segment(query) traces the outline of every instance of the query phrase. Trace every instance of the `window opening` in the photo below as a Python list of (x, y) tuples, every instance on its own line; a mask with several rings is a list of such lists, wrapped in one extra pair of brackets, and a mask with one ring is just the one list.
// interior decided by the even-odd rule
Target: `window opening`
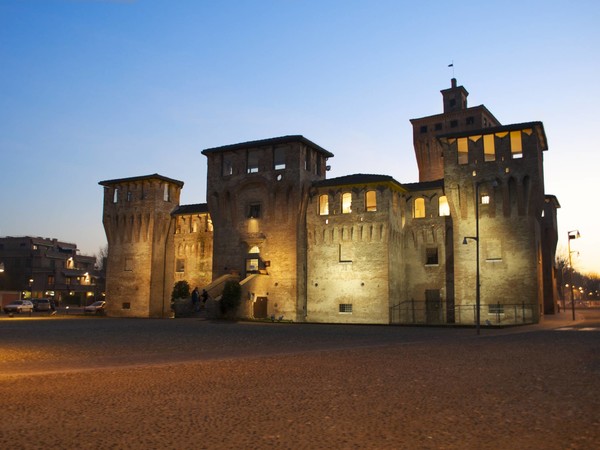
[(458, 163), (459, 164), (467, 164), (468, 162), (468, 139), (466, 138), (458, 138), (457, 141)]
[(169, 185), (166, 183), (165, 182), (163, 189), (163, 200), (168, 202), (170, 199)]
[(439, 216), (450, 216), (450, 210), (447, 198), (446, 196), (441, 196), (439, 199)]
[(372, 190), (366, 192), (366, 211), (371, 211), (369, 212), (377, 211), (377, 200), (376, 191)]
[(521, 131), (519, 130), (510, 132), (511, 152), (513, 159), (522, 158), (523, 155), (522, 152), (522, 140)]
[(339, 313), (351, 314), (353, 311), (352, 304), (339, 304)]
[(350, 192), (347, 192), (342, 194), (342, 212), (343, 214), (347, 214), (352, 212), (352, 196)]
[(185, 271), (185, 260), (183, 259), (177, 259), (176, 264), (176, 272), (180, 272), (180, 273)]
[(261, 214), (261, 205), (257, 203), (249, 205), (249, 213), (248, 217), (251, 218), (260, 218)]
[(118, 187), (117, 189), (116, 187), (113, 192), (113, 203), (118, 203), (119, 191)]
[(329, 205), (328, 207), (329, 201), (329, 196), (326, 194), (324, 194), (319, 196), (319, 215), (328, 215), (329, 213)]
[(424, 218), (425, 216), (425, 203), (423, 198), (416, 198), (414, 202), (413, 218)]
[(430, 247), (426, 248), (426, 265), (437, 265), (439, 264), (438, 257), (438, 248), (436, 247)]
[(274, 169), (277, 170), (282, 170), (286, 168), (286, 159), (285, 161), (286, 153), (286, 148), (284, 147), (276, 147), (274, 150)]
[(233, 166), (232, 162), (229, 158), (225, 157), (224, 156), (222, 165), (223, 171), (223, 176), (229, 176), (233, 174)]
[(491, 161), (495, 161), (495, 142), (493, 134), (483, 135), (484, 153), (484, 161), (488, 162)]
[(247, 156), (247, 173), (257, 173), (259, 170), (259, 152), (256, 150), (249, 150)]

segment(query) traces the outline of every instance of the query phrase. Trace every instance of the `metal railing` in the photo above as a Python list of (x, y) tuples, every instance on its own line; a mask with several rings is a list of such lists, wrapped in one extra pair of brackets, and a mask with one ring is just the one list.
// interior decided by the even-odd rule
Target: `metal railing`
[[(409, 300), (390, 307), (390, 324), (422, 325), (474, 325), (476, 320), (476, 304), (466, 304), (456, 305), (441, 301), (428, 303), (424, 301)], [(484, 304), (480, 306), (480, 322), (482, 326), (489, 325), (502, 326), (537, 323), (537, 305), (522, 303), (507, 303)]]

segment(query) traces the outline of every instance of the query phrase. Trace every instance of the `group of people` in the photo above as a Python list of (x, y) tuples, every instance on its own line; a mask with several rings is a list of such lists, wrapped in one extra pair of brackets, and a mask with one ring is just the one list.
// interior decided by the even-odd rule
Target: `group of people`
[(206, 303), (208, 298), (208, 294), (206, 290), (204, 288), (201, 294), (200, 295), (199, 290), (196, 286), (192, 292), (192, 303), (195, 311), (199, 311), (201, 307), (204, 307)]

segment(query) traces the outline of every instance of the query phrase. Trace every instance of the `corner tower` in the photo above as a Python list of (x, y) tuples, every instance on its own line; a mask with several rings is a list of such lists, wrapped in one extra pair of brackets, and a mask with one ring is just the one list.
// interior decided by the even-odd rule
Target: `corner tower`
[(170, 213), (179, 205), (180, 192), (184, 183), (156, 174), (152, 175), (102, 181), (98, 183), (104, 187), (103, 223), (108, 243), (108, 252), (106, 278), (107, 313), (112, 316), (127, 317), (165, 317), (170, 309), (170, 298), (173, 276), (173, 221)]

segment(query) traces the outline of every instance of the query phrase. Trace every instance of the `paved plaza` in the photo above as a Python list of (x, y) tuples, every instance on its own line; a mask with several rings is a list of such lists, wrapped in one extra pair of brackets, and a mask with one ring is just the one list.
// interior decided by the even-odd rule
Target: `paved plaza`
[(596, 449), (600, 440), (600, 323), (596, 314), (584, 320), (552, 320), (540, 325), (503, 329), (482, 329), (479, 337), (472, 328), (436, 328), (289, 324), (285, 323), (215, 322), (193, 319), (156, 320), (64, 317), (0, 318), (0, 389), (1, 407), (0, 448), (18, 449), (332, 449)]

